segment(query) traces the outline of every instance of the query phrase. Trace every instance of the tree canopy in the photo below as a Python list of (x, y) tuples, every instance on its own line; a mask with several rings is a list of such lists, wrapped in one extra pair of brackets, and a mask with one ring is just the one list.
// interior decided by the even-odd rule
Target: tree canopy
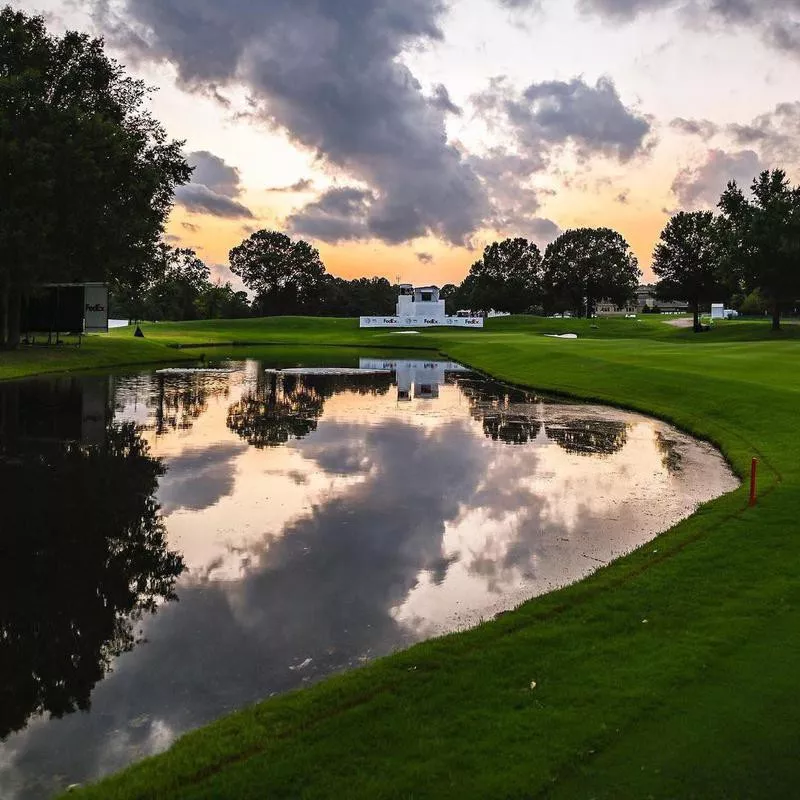
[(230, 251), (230, 268), (255, 295), (255, 304), (262, 315), (283, 314), (297, 314), (309, 309), (319, 293), (325, 279), (325, 268), (316, 249), (303, 240), (294, 241), (283, 232), (262, 230), (253, 233), (238, 246)]
[(722, 217), (722, 232), (726, 249), (727, 268), (740, 282), (746, 291), (759, 290), (772, 309), (773, 329), (779, 330), (782, 309), (787, 305), (800, 299), (800, 186), (792, 186), (783, 170), (763, 171), (751, 184), (751, 198), (746, 197), (735, 181), (730, 182), (719, 203)]
[(20, 299), (37, 283), (108, 279), (121, 287), (136, 287), (143, 266), (151, 262), (173, 199), (174, 187), (188, 181), (192, 172), (181, 153), (182, 142), (168, 140), (163, 128), (146, 109), (147, 86), (125, 75), (123, 68), (105, 54), (102, 40), (71, 31), (60, 37), (48, 35), (43, 17), (26, 15), (7, 6), (0, 10), (0, 196), (0, 344), (15, 345), (19, 338)]
[(652, 270), (661, 279), (657, 288), (657, 296), (667, 300), (680, 298), (688, 300), (693, 310), (695, 332), (700, 330), (700, 304), (712, 302), (722, 291), (720, 270), (721, 266), (721, 251), (718, 227), (713, 212), (700, 211), (691, 213), (681, 212), (672, 217), (661, 233), (659, 242), (654, 251)]
[(617, 232), (607, 228), (581, 228), (566, 231), (547, 247), (543, 262), (543, 281), (547, 306), (559, 310), (569, 309), (581, 314), (592, 315), (598, 300), (607, 299), (621, 307), (632, 298), (636, 291), (641, 273), (638, 268), (638, 262), (626, 240)]
[(542, 255), (537, 245), (519, 237), (492, 243), (485, 248), (482, 258), (473, 264), (458, 293), (450, 295), (466, 308), (476, 311), (498, 310), (519, 313), (527, 310), (539, 301), (540, 297)]

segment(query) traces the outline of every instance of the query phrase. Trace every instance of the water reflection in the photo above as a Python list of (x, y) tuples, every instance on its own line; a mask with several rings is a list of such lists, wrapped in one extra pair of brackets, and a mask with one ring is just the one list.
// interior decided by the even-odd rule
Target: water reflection
[(315, 431), (326, 400), (343, 391), (374, 395), (387, 393), (391, 385), (391, 374), (338, 375), (328, 373), (308, 374), (272, 371), (259, 373), (254, 387), (246, 392), (238, 402), (231, 405), (228, 410), (227, 426), (251, 445), (258, 448), (282, 446), (292, 439), (301, 439)]
[[(74, 655), (98, 666), (59, 710), (86, 709), (91, 692), (91, 712), (55, 720), (35, 719), (0, 746), (0, 796), (18, 799), (44, 796), (66, 783), (89, 780), (167, 746), (177, 735), (230, 711), (436, 633), (469, 624), (582, 575), (654, 535), (707, 499), (736, 484), (713, 450), (647, 418), (596, 407), (560, 404), (489, 382), (446, 362), (353, 359), (345, 375), (307, 367), (277, 371), (256, 361), (228, 365), (229, 373), (183, 372), (88, 381), (7, 385), (18, 393), (2, 395), (14, 424), (3, 424), (3, 471), (15, 465), (54, 502), (35, 510), (55, 532), (58, 518), (70, 530), (69, 551), (47, 560), (23, 535), (2, 536), (0, 547), (18, 546), (14, 598), (2, 596), (2, 624), (15, 633), (14, 652), (24, 653), (3, 685), (26, 698), (48, 668), (32, 661), (39, 652), (56, 665)], [(133, 648), (132, 618), (170, 596), (181, 564), (167, 546), (180, 552), (187, 569), (174, 587), (181, 603), (167, 603), (140, 622), (144, 642)], [(62, 619), (77, 619), (97, 640), (88, 657), (69, 647), (69, 628)], [(37, 472), (37, 460), (52, 449), (82, 463)], [(13, 730), (50, 704), (37, 698), (4, 723)], [(44, 581), (60, 589), (48, 601), (34, 596)], [(96, 592), (110, 596), (113, 612), (93, 605)], [(94, 504), (100, 511), (89, 525), (77, 514)], [(35, 435), (31, 458), (23, 457), (23, 440)], [(17, 500), (17, 515), (34, 502)], [(121, 633), (108, 619), (127, 621)]]
[(184, 567), (181, 558), (167, 547), (166, 534), (154, 497), (163, 466), (148, 454), (148, 447), (132, 423), (106, 424), (108, 380), (87, 379), (84, 383), (69, 379), (38, 383), (0, 384), (0, 483), (3, 487), (3, 524), (0, 539), (0, 740), (25, 726), (32, 716), (48, 713), (54, 717), (89, 708), (91, 691), (107, 672), (113, 658), (134, 647), (136, 622), (162, 602), (174, 598), (174, 582)]

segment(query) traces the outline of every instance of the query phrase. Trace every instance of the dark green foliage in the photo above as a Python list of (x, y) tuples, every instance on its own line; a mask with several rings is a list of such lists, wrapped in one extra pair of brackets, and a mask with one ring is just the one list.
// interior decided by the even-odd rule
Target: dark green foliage
[(547, 247), (543, 262), (543, 281), (547, 308), (555, 311), (570, 310), (581, 316), (592, 316), (598, 300), (609, 300), (618, 306), (623, 306), (634, 296), (641, 273), (638, 268), (638, 262), (625, 239), (617, 232), (607, 228), (580, 228), (566, 231)]
[(307, 313), (315, 313), (322, 316), (353, 317), (364, 315), (395, 314), (398, 292), (398, 287), (392, 285), (386, 278), (361, 278), (348, 280), (326, 275), (316, 303), (310, 303)]
[(515, 238), (493, 243), (485, 248), (482, 258), (473, 264), (466, 278), (457, 291), (448, 291), (452, 304), (468, 310), (486, 312), (493, 310), (520, 313), (528, 310), (541, 300), (541, 254), (537, 245), (522, 238)]
[(181, 142), (169, 141), (162, 127), (145, 108), (148, 88), (125, 75), (122, 67), (104, 54), (102, 41), (72, 31), (59, 38), (48, 34), (42, 17), (30, 17), (7, 6), (0, 10), (0, 197), (0, 344), (16, 345), (19, 337), (19, 305), (22, 296), (36, 283), (81, 280), (109, 280), (116, 295), (133, 302), (138, 296), (172, 203), (174, 187), (188, 181), (191, 171), (181, 152)]
[(276, 231), (259, 230), (253, 233), (238, 246), (230, 250), (230, 268), (255, 295), (254, 306), (259, 316), (305, 313), (317, 299), (325, 279), (325, 268), (316, 249), (303, 240), (294, 241), (284, 234)]
[(792, 186), (783, 170), (763, 171), (753, 182), (751, 189), (752, 198), (747, 198), (734, 181), (729, 184), (719, 203), (722, 214), (728, 270), (747, 291), (758, 290), (771, 307), (774, 331), (779, 329), (782, 310), (800, 300), (800, 186)]
[(692, 307), (694, 317), (694, 331), (700, 331), (700, 306), (722, 298), (724, 292), (721, 276), (721, 247), (718, 227), (712, 212), (680, 212), (670, 219), (660, 236), (660, 241), (654, 250), (652, 270), (661, 279), (657, 287), (657, 296), (664, 300), (687, 299)]

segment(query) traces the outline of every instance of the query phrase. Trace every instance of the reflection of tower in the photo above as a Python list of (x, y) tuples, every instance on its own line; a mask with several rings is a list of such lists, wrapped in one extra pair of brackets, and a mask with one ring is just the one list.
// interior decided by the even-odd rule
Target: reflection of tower
[(396, 376), (398, 401), (409, 401), (412, 397), (412, 388), (414, 399), (435, 399), (439, 397), (440, 386), (446, 382), (446, 372), (468, 372), (465, 368), (453, 362), (410, 360), (384, 361), (377, 359), (371, 359), (361, 358), (359, 364), (360, 370), (383, 371), (393, 371)]
[(412, 388), (413, 380), (412, 371), (410, 366), (411, 362), (403, 361), (399, 361), (396, 366), (397, 396), (398, 401), (410, 401), (412, 396)]
[(445, 381), (444, 362), (415, 362), (414, 367), (414, 384), (415, 390), (414, 397), (420, 399), (435, 399), (439, 397), (439, 387)]

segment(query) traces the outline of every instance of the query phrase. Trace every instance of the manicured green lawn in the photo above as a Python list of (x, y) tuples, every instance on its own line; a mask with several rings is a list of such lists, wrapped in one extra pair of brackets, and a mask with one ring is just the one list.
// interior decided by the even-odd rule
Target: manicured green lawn
[[(800, 343), (795, 326), (773, 336), (765, 323), (729, 322), (699, 336), (650, 320), (539, 320), (510, 318), (492, 321), (483, 332), (427, 331), (415, 337), (358, 330), (353, 321), (269, 320), (145, 328), (146, 342), (282, 341), (303, 344), (436, 347), (447, 355), (515, 383), (602, 400), (655, 413), (718, 443), (741, 475), (747, 473), (753, 455), (760, 459), (760, 498), (756, 508), (747, 508), (747, 486), (710, 504), (660, 538), (577, 585), (537, 599), (473, 630), (426, 643), (303, 691), (269, 700), (184, 737), (168, 752), (69, 797), (114, 798), (251, 798), (342, 797), (384, 798), (795, 797), (800, 780), (800, 710), (795, 683), (800, 672)], [(579, 332), (579, 340), (555, 340), (541, 334)]]

